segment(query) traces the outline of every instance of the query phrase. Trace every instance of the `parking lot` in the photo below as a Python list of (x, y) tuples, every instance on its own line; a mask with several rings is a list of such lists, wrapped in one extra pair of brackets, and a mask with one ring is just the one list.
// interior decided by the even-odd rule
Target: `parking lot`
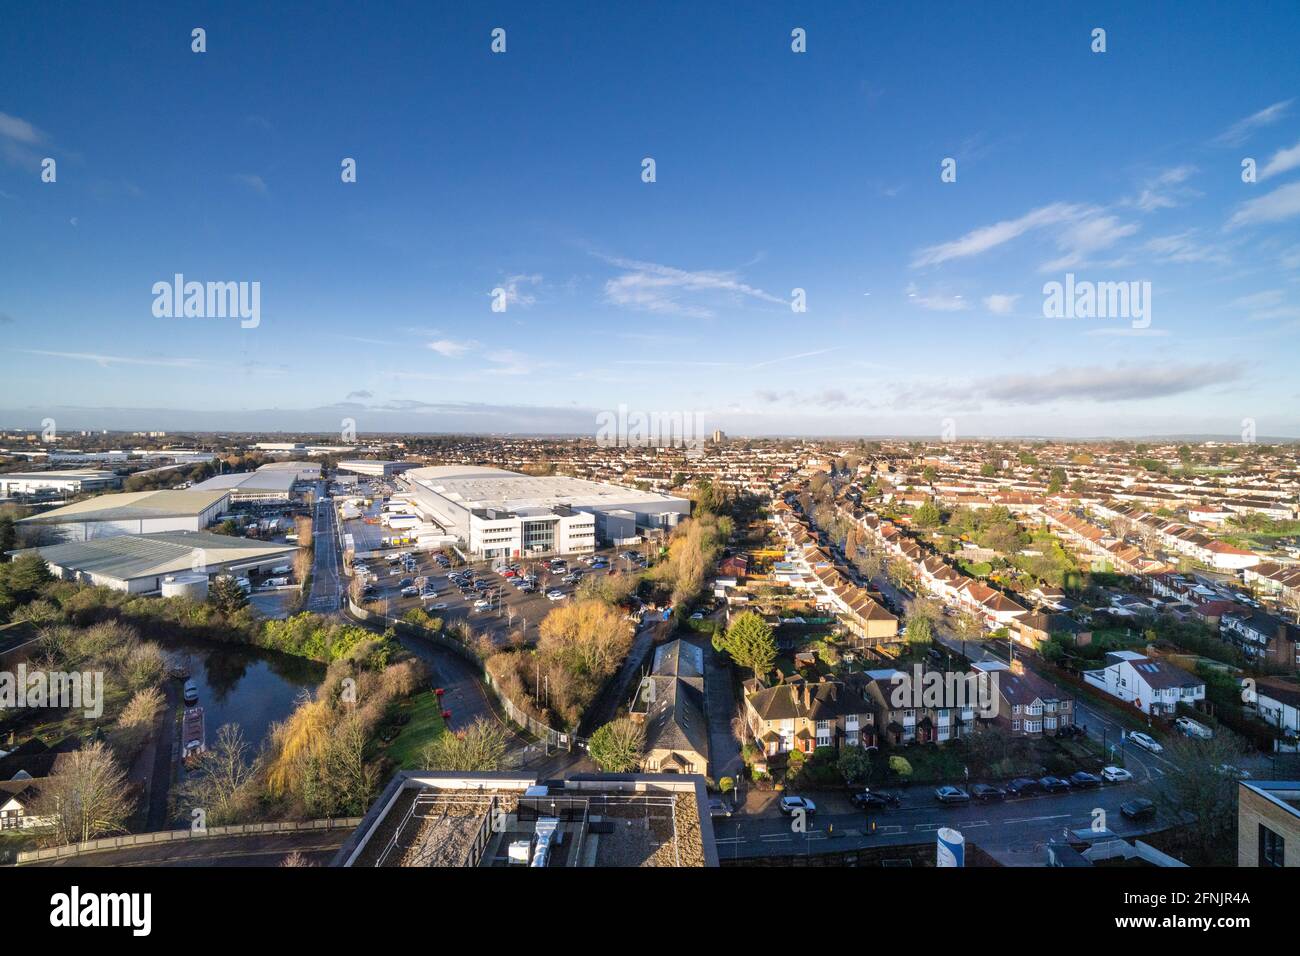
[[(488, 633), (497, 644), (504, 644), (510, 635), (522, 631), (527, 641), (536, 641), (541, 620), (556, 606), (571, 599), (580, 582), (564, 580), (568, 571), (579, 570), (583, 576), (610, 574), (609, 567), (592, 569), (573, 556), (566, 558), (566, 571), (554, 571), (545, 560), (517, 560), (518, 571), (513, 578), (493, 569), (491, 561), (457, 565), (454, 556), (448, 556), (451, 566), (440, 565), (434, 556), (444, 552), (418, 552), (399, 548), (394, 553), (409, 553), (411, 563), (391, 562), (378, 556), (366, 560), (373, 592), (369, 599), (386, 617), (399, 618), (415, 607), (447, 622), (467, 621), (476, 633)], [(511, 583), (520, 575), (536, 579), (536, 589), (529, 594)], [(450, 577), (468, 571), (469, 586), (461, 588)], [(612, 549), (604, 549), (592, 557), (609, 561)], [(422, 592), (403, 595), (404, 588)], [(561, 595), (553, 601), (547, 593)]]

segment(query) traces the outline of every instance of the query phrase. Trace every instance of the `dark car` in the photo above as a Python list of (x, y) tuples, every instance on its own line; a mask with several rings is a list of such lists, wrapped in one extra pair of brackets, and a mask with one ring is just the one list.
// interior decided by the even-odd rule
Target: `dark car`
[(1078, 771), (1070, 776), (1068, 779), (1069, 784), (1076, 789), (1090, 789), (1100, 787), (1102, 782), (1100, 777), (1084, 771)]
[(970, 793), (974, 800), (984, 802), (1002, 801), (1006, 796), (1006, 792), (1001, 788), (995, 786), (984, 784), (976, 784), (971, 786)]
[(964, 790), (958, 787), (952, 786), (943, 786), (935, 789), (935, 796), (938, 801), (945, 804), (964, 804), (970, 802), (970, 795)]
[(1029, 778), (1016, 778), (1007, 785), (1006, 790), (1009, 795), (1016, 796), (1026, 796), (1036, 794), (1042, 792), (1042, 788), (1039, 781)]
[(1151, 800), (1143, 798), (1136, 798), (1122, 804), (1120, 808), (1121, 812), (1125, 817), (1135, 820), (1148, 819), (1155, 816), (1156, 810), (1155, 804)]
[(1049, 775), (1039, 779), (1039, 784), (1043, 791), (1049, 793), (1069, 791), (1071, 785), (1065, 780), (1061, 778)]
[(878, 809), (882, 810), (892, 806), (897, 807), (900, 801), (896, 794), (880, 791), (866, 790), (852, 795), (849, 800), (853, 806), (862, 809)]

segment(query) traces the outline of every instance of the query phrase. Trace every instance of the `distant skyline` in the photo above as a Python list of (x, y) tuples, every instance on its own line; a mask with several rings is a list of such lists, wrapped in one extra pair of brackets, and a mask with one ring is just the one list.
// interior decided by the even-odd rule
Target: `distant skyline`
[[(1032, 3), (811, 9), (761, 4), (735, 17), (682, 2), (644, 7), (495, 5), (489, 10), (398, 3), (386, 15), (330, 2), (302, 9), (241, 3), (125, 12), (81, 4), (11, 9), (0, 54), (0, 428), (56, 419), (59, 429), (337, 431), (344, 417), (366, 432), (595, 434), (597, 413), (619, 407), (696, 413), (707, 426), (738, 435), (923, 436), (1084, 438), (1238, 434), (1250, 418), (1261, 441), (1300, 436), (1300, 6), (1285, 3), (1094, 5), (1087, 11)], [(152, 287), (179, 274), (196, 281), (260, 283), (260, 323), (244, 329), (236, 319), (155, 317)], [(1130, 318), (1044, 318), (1045, 284), (1149, 283), (1149, 312)], [(192, 28), (207, 30), (207, 53), (190, 52)], [(490, 53), (492, 28), (507, 30), (507, 52)], [(340, 182), (343, 158), (357, 160), (357, 183)], [(807, 30), (807, 53), (791, 52), (792, 28)], [(57, 160), (57, 182), (40, 182), (43, 158)], [(1093, 28), (1106, 29), (1106, 53), (1091, 52)], [(956, 160), (956, 182), (940, 182), (941, 162)], [(642, 182), (643, 158), (655, 159), (656, 182)], [(1257, 182), (1242, 182), (1243, 159), (1254, 160)]]

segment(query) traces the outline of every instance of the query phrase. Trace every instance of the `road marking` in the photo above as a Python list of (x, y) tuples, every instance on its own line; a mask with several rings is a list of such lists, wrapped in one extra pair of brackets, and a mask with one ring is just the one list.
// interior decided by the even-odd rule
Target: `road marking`
[(760, 840), (787, 841), (793, 838), (790, 833), (776, 833), (774, 834), (760, 834), (759, 836)]

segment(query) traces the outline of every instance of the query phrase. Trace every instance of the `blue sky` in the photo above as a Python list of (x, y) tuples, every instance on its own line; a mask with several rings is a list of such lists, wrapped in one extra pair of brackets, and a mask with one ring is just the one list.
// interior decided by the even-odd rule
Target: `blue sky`
[[(987, 4), (648, 6), (424, 3), (387, 5), (167, 4), (123, 14), (85, 3), (10, 8), (0, 54), (0, 424), (31, 424), (52, 416), (64, 427), (337, 429), (342, 416), (366, 430), (593, 431), (598, 410), (689, 411), (734, 434), (939, 434), (946, 418), (960, 435), (1236, 434), (1251, 417), (1260, 436), (1300, 436), (1300, 56), (1300, 8), (1293, 4)], [(154, 318), (152, 284), (180, 272), (189, 280), (261, 282), (261, 325), (247, 330), (231, 319)], [(1151, 321), (1043, 317), (1043, 285), (1069, 273), (1086, 282), (1151, 282)], [(206, 28), (208, 52), (190, 52), (190, 30)], [(507, 30), (507, 53), (489, 52), (492, 28)], [(342, 158), (357, 159), (358, 182), (340, 182)], [(57, 183), (40, 182), (42, 158), (57, 159)], [(806, 28), (808, 53), (790, 51), (792, 28)], [(491, 311), (493, 288), (510, 290), (505, 313)], [(956, 159), (957, 182), (940, 182), (940, 162)], [(1106, 29), (1106, 53), (1090, 51), (1092, 28)], [(641, 182), (642, 158), (655, 158), (657, 182)], [(1240, 180), (1245, 157), (1257, 161), (1258, 182)], [(807, 312), (790, 310), (793, 289), (806, 289)]]

